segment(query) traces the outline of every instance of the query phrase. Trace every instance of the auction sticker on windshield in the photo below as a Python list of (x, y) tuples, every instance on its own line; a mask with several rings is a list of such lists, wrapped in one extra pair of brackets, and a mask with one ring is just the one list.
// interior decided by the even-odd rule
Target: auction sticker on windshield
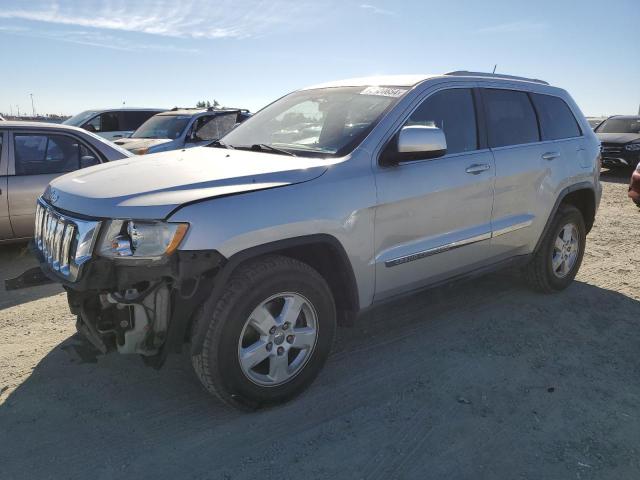
[(368, 87), (359, 93), (365, 95), (385, 96), (390, 97), (399, 97), (406, 93), (407, 89), (387, 87), (375, 87), (371, 86), (373, 87)]

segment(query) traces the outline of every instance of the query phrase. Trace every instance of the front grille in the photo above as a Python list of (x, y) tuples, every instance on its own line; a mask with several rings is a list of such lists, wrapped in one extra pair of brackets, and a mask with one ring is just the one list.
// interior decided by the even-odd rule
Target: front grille
[(615, 144), (609, 144), (603, 143), (601, 146), (601, 152), (604, 154), (618, 154), (623, 152), (623, 146), (622, 146)]
[(80, 274), (82, 265), (91, 258), (94, 244), (99, 228), (100, 222), (83, 220), (70, 217), (57, 212), (41, 199), (37, 202), (34, 241), (44, 260), (52, 270), (71, 281), (76, 281)]

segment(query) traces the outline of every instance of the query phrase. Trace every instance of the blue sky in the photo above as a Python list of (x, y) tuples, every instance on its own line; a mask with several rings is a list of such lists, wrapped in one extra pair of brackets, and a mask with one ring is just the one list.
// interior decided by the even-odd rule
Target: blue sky
[(125, 105), (157, 107), (192, 106), (200, 99), (217, 99), (224, 105), (256, 109), (298, 87), (334, 79), (377, 74), (412, 73), (437, 73), (460, 69), (490, 71), (496, 63), (498, 72), (541, 78), (570, 91), (586, 115), (637, 113), (640, 102), (640, 0), (537, 0), (433, 1), (339, 0), (314, 1), (304, 0), (137, 0), (31, 1), (0, 0), (0, 50), (3, 66), (0, 81), (0, 112), (32, 110), (29, 94), (33, 92), (37, 112), (71, 114), (89, 108)]

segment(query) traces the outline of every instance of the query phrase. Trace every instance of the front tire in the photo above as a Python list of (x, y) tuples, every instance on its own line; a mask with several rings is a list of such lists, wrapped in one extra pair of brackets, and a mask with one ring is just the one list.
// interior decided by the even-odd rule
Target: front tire
[(336, 328), (336, 317), (334, 301), (327, 283), (319, 273), (309, 266), (289, 257), (270, 255), (242, 265), (233, 273), (219, 300), (213, 306), (208, 300), (198, 314), (192, 336), (205, 335), (202, 339), (192, 338), (192, 343), (202, 342), (201, 352), (191, 356), (194, 370), (205, 388), (230, 406), (252, 409), (284, 402), (298, 395), (311, 384), (323, 366), (329, 354)]
[(583, 216), (577, 208), (571, 205), (561, 205), (549, 229), (543, 239), (540, 247), (530, 262), (525, 268), (526, 279), (533, 289), (545, 293), (557, 292), (567, 288), (574, 279), (580, 267), (584, 253), (586, 242), (586, 230)]

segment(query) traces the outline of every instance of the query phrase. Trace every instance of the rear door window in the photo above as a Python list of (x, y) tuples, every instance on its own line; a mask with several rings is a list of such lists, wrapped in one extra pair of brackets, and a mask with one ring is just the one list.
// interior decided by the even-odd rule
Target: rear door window
[(582, 133), (574, 116), (567, 104), (561, 98), (549, 95), (539, 94), (532, 94), (531, 97), (537, 112), (540, 123), (541, 134), (543, 140), (555, 140), (569, 138), (579, 137)]
[(106, 132), (121, 131), (120, 124), (119, 116), (118, 112), (105, 112), (93, 118), (88, 122), (83, 125), (83, 128), (89, 131), (94, 132)]
[(491, 89), (484, 89), (484, 95), (489, 143), (490, 147), (499, 147), (532, 143), (540, 141), (536, 115), (534, 109), (527, 93), (513, 90)]
[(60, 135), (22, 134), (14, 134), (15, 175), (32, 175), (65, 173), (79, 169), (81, 154), (80, 143), (72, 137)]
[(411, 115), (405, 126), (428, 126), (440, 128), (445, 134), (447, 145), (447, 153), (451, 154), (476, 150), (478, 147), (475, 111), (473, 96), (470, 89), (464, 88), (458, 88), (437, 92), (427, 98)]

